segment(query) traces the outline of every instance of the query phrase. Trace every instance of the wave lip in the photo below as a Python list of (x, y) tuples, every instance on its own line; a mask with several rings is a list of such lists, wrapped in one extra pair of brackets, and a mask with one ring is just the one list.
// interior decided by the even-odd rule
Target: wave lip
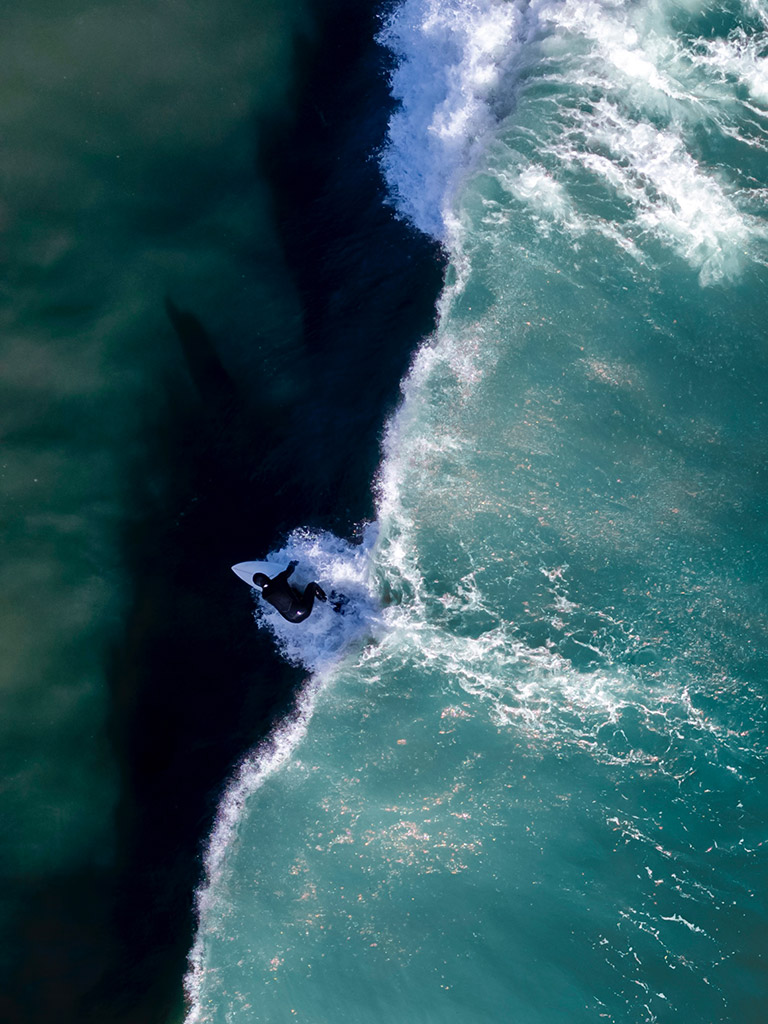
[(423, 232), (445, 242), (455, 225), (450, 204), (461, 182), (482, 152), (485, 139), (510, 108), (514, 93), (512, 84), (529, 31), (527, 4), (490, 0), (470, 4), (457, 0), (407, 0), (393, 13), (377, 40), (392, 51), (398, 62), (391, 76), (391, 92), (401, 106), (390, 121), (389, 142), (379, 158), (398, 212)]
[(320, 687), (318, 679), (305, 688), (294, 715), (285, 720), (263, 743), (241, 761), (219, 804), (215, 824), (204, 855), (205, 877), (195, 896), (195, 906), (198, 922), (195, 940), (188, 957), (188, 970), (184, 978), (183, 985), (189, 1009), (184, 1024), (198, 1024), (209, 1019), (201, 999), (207, 971), (205, 964), (206, 955), (204, 921), (213, 922), (222, 884), (226, 876), (226, 855), (234, 840), (248, 800), (274, 772), (286, 762), (306, 734)]

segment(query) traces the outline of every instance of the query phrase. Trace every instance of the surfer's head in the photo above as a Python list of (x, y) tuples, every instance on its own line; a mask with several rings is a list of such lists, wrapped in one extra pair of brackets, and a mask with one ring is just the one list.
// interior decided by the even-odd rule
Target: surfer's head
[(270, 578), (263, 573), (258, 572), (253, 575), (253, 579), (252, 581), (253, 585), (262, 589), (270, 582)]

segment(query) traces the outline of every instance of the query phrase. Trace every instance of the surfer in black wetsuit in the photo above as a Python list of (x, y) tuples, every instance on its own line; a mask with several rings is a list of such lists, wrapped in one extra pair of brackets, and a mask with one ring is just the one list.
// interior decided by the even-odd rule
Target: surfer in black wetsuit
[(296, 623), (304, 621), (311, 613), (315, 597), (324, 603), (327, 599), (325, 593), (319, 585), (314, 581), (307, 584), (302, 594), (287, 582), (299, 562), (291, 561), (285, 570), (271, 579), (264, 573), (255, 573), (253, 577), (253, 585), (261, 588), (261, 596), (277, 610), (287, 621)]

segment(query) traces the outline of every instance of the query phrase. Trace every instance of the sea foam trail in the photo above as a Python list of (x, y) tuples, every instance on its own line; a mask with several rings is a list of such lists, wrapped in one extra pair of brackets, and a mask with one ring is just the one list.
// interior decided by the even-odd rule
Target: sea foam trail
[(195, 903), (198, 925), (194, 943), (188, 957), (188, 968), (183, 984), (188, 1006), (186, 1024), (193, 1024), (205, 1018), (200, 996), (206, 973), (204, 920), (210, 925), (220, 905), (219, 892), (226, 878), (225, 858), (235, 838), (249, 798), (258, 790), (265, 780), (285, 763), (306, 734), (321, 681), (316, 678), (308, 683), (299, 700), (296, 711), (279, 725), (265, 741), (243, 759), (227, 787), (219, 805), (214, 826), (204, 854), (204, 881), (195, 894)]
[(222, 889), (226, 879), (226, 857), (234, 841), (249, 798), (286, 763), (306, 735), (318, 696), (346, 653), (380, 634), (383, 627), (379, 606), (371, 580), (371, 551), (376, 539), (376, 526), (368, 525), (359, 544), (353, 544), (327, 532), (300, 529), (291, 534), (283, 547), (269, 553), (266, 560), (287, 566), (292, 559), (298, 561), (303, 576), (319, 581), (327, 593), (343, 600), (342, 612), (337, 612), (327, 603), (316, 602), (311, 617), (299, 626), (287, 622), (253, 592), (256, 603), (255, 618), (257, 625), (270, 631), (282, 656), (295, 665), (303, 667), (310, 673), (293, 712), (276, 727), (270, 735), (240, 762), (222, 797), (204, 855), (204, 880), (194, 896), (199, 928), (189, 955), (184, 987), (189, 1008), (185, 1024), (194, 1024), (204, 1018), (200, 995), (205, 976), (205, 921), (210, 925), (223, 900)]

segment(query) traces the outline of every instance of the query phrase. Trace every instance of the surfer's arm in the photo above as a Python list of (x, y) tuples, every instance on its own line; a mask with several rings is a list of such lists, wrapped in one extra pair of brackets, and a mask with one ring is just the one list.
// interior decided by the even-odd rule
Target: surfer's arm
[(273, 578), (273, 583), (279, 581), (277, 580), (287, 581), (293, 573), (295, 568), (298, 564), (296, 560), (290, 562), (286, 569)]

